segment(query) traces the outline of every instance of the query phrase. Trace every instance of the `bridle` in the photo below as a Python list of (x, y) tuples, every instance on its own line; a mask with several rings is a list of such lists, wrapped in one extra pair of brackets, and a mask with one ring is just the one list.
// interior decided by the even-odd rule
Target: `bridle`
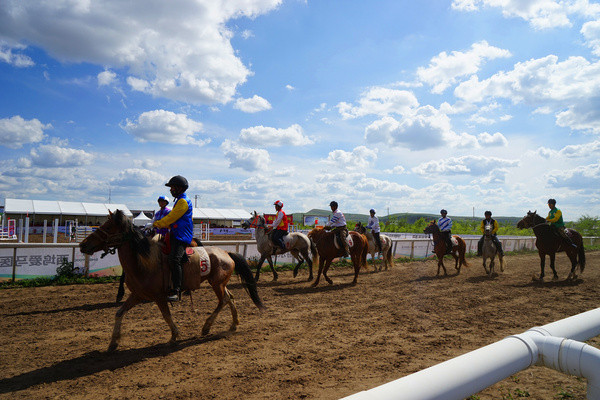
[(99, 227), (91, 234), (94, 235), (100, 236), (100, 240), (104, 241), (103, 254), (99, 257), (104, 258), (108, 254), (115, 254), (116, 250), (121, 246), (127, 242), (131, 237), (131, 233), (119, 233), (111, 234), (101, 227)]
[(250, 221), (249, 227), (260, 228), (264, 228), (264, 224), (259, 225), (258, 222), (259, 220), (260, 222), (260, 216), (258, 215), (256, 215), (251, 222)]

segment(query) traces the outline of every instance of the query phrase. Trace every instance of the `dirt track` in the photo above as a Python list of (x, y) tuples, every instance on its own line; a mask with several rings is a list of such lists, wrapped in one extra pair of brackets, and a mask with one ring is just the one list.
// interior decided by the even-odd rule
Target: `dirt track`
[[(306, 269), (295, 280), (289, 272), (281, 272), (279, 282), (270, 282), (270, 273), (261, 274), (259, 292), (268, 308), (267, 313), (260, 314), (234, 276), (229, 286), (236, 298), (241, 321), (237, 333), (226, 332), (231, 319), (228, 309), (222, 312), (208, 337), (200, 337), (201, 326), (216, 304), (216, 298), (207, 285), (193, 295), (198, 314), (191, 313), (189, 298), (173, 307), (174, 318), (181, 331), (181, 342), (175, 347), (167, 345), (170, 333), (156, 306), (149, 303), (136, 307), (125, 316), (120, 349), (113, 353), (106, 353), (115, 313), (116, 284), (0, 290), (0, 398), (171, 399), (176, 398), (215, 399), (334, 399), (376, 386), (491, 343), (513, 334), (600, 306), (600, 252), (587, 252), (588, 264), (582, 279), (572, 282), (531, 283), (531, 276), (540, 269), (537, 255), (509, 256), (506, 272), (491, 280), (484, 277), (479, 259), (469, 259), (471, 266), (457, 276), (435, 278), (435, 261), (398, 264), (390, 271), (360, 274), (358, 286), (347, 285), (352, 279), (350, 268), (339, 268), (329, 273), (335, 284), (311, 288), (306, 281)], [(585, 398), (586, 382), (542, 367), (533, 367), (478, 393), (480, 399), (515, 398), (528, 393), (532, 399)], [(561, 254), (557, 261), (561, 280), (568, 276), (567, 258)], [(597, 338), (589, 342), (598, 347), (600, 342)]]

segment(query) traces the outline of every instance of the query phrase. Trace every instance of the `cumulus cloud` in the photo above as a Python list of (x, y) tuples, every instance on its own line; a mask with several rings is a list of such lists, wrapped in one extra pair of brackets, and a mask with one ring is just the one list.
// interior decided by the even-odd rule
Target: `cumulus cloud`
[(390, 174), (403, 174), (407, 172), (405, 168), (404, 167), (400, 165), (396, 165), (396, 166), (390, 169), (387, 169), (383, 171)]
[(122, 128), (141, 142), (154, 142), (174, 144), (191, 144), (201, 146), (211, 141), (209, 140), (199, 140), (196, 135), (204, 129), (202, 123), (190, 119), (184, 114), (177, 114), (169, 111), (161, 110), (155, 110), (142, 113), (135, 122), (127, 120), (125, 124), (121, 126)]
[(235, 102), (233, 107), (244, 112), (249, 113), (255, 113), (261, 111), (268, 110), (272, 108), (271, 104), (265, 99), (255, 94), (252, 98), (242, 99), (244, 98), (238, 98)]
[[(150, 4), (143, 1), (124, 2), (120, 0), (108, 0), (100, 2), (79, 1), (20, 2), (5, 2), (0, 17), (3, 38), (21, 46), (25, 43), (40, 47), (53, 57), (63, 62), (86, 62), (126, 71), (130, 77), (146, 81), (147, 85), (136, 87), (151, 95), (196, 104), (227, 103), (235, 95), (236, 87), (245, 82), (251, 72), (236, 55), (230, 41), (234, 34), (227, 28), (227, 22), (233, 18), (246, 17), (252, 18), (271, 11), (281, 4), (281, 0), (262, 0), (219, 2), (210, 0), (162, 2), (153, 0)], [(6, 46), (1, 53), (7, 54)]]
[(497, 184), (501, 184), (505, 183), (506, 176), (509, 171), (505, 168), (498, 168), (490, 171), (487, 175), (475, 180), (471, 183), (475, 184), (486, 185)]
[(8, 118), (0, 119), (0, 145), (10, 148), (15, 149), (22, 147), (24, 144), (41, 142), (45, 136), (43, 131), (52, 128), (52, 124), (43, 124), (37, 119), (26, 120), (19, 116), (15, 116)]
[(313, 144), (314, 140), (304, 135), (302, 127), (296, 124), (284, 129), (279, 129), (270, 127), (258, 126), (242, 129), (240, 135), (240, 142), (253, 146), (265, 147), (282, 146), (300, 146)]
[(361, 169), (368, 168), (377, 158), (377, 150), (372, 150), (364, 146), (357, 146), (351, 153), (343, 150), (335, 150), (330, 152), (325, 162), (335, 167), (353, 169)]
[(412, 92), (404, 90), (398, 90), (380, 87), (373, 87), (362, 94), (356, 106), (345, 102), (341, 102), (336, 106), (343, 119), (349, 119), (371, 115), (376, 115), (383, 116), (391, 114), (396, 114), (403, 115), (419, 105), (417, 98)]
[(595, 156), (600, 153), (600, 140), (596, 140), (588, 143), (576, 145), (568, 145), (559, 150), (553, 150), (545, 147), (541, 147), (536, 150), (536, 154), (544, 158), (548, 158), (553, 157), (560, 156), (568, 158), (580, 158), (591, 157)]
[(288, 84), (284, 87), (288, 90), (291, 91), (295, 90), (295, 87), (289, 84)]
[(26, 67), (30, 67), (35, 65), (34, 61), (28, 56), (17, 52), (24, 50), (26, 46), (18, 44), (11, 46), (6, 41), (0, 40), (0, 61), (20, 68)]
[(129, 168), (131, 169), (126, 169), (119, 172), (118, 176), (110, 180), (111, 186), (126, 187), (124, 188), (135, 187), (141, 188), (154, 187), (159, 183), (163, 183), (166, 179), (165, 176), (150, 170), (139, 168)]
[(53, 144), (42, 145), (30, 151), (32, 165), (43, 167), (76, 167), (90, 164), (95, 159), (93, 155), (83, 150), (64, 147)]
[(591, 165), (580, 166), (573, 169), (564, 171), (548, 173), (547, 184), (552, 187), (564, 187), (575, 190), (580, 189), (597, 191), (600, 184), (600, 164), (589, 164)]
[(227, 159), (229, 160), (231, 168), (240, 168), (251, 172), (266, 169), (270, 163), (270, 158), (269, 154), (266, 150), (246, 147), (242, 146), (235, 142), (230, 140), (225, 140), (220, 147)]
[(453, 131), (448, 116), (431, 106), (424, 106), (398, 120), (389, 116), (373, 122), (365, 128), (365, 139), (370, 143), (383, 143), (392, 147), (400, 146), (415, 150), (422, 150), (439, 147), (445, 145), (455, 147), (475, 147), (479, 145), (476, 137), (465, 133), (457, 133)]
[(499, 132), (492, 134), (486, 133), (488, 132), (483, 132), (477, 136), (477, 140), (482, 147), (503, 146), (507, 146), (508, 142), (504, 135)]
[(432, 58), (428, 67), (421, 67), (417, 69), (417, 75), (420, 81), (432, 86), (432, 93), (442, 94), (446, 89), (458, 82), (460, 78), (475, 74), (479, 71), (483, 63), (487, 60), (492, 60), (496, 58), (506, 58), (511, 56), (510, 51), (491, 46), (486, 41), (482, 41), (473, 44), (467, 52), (454, 51), (450, 54), (443, 52)]
[(117, 74), (109, 70), (105, 70), (97, 75), (98, 82), (98, 86), (108, 86), (114, 83), (116, 80)]
[(440, 174), (445, 175), (470, 175), (477, 176), (486, 175), (495, 169), (514, 167), (519, 166), (519, 160), (511, 160), (494, 157), (479, 156), (469, 155), (470, 156), (454, 157), (440, 160), (436, 160), (423, 163), (413, 168), (412, 171), (420, 175), (429, 176), (435, 176)]
[(506, 0), (502, 1), (494, 0), (453, 0), (452, 8), (462, 11), (475, 11), (482, 7), (491, 7), (500, 8), (504, 16), (508, 18), (514, 17), (523, 19), (536, 29), (541, 29), (570, 26), (569, 14), (578, 13), (584, 15), (598, 12), (598, 4), (589, 4), (587, 0), (574, 2), (575, 1), (539, 0), (530, 0), (526, 1), (518, 0)]

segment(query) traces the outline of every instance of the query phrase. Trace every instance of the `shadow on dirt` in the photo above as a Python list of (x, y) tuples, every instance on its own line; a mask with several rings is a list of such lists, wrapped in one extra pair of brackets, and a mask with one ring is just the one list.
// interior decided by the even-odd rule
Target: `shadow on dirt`
[(25, 312), (16, 313), (12, 314), (5, 314), (5, 316), (21, 316), (43, 314), (53, 314), (66, 312), (77, 311), (93, 311), (111, 308), (116, 308), (120, 307), (123, 303), (109, 302), (103, 302), (105, 303), (88, 304), (72, 307), (50, 310), (37, 310)]
[(479, 276), (471, 277), (466, 278), (465, 281), (471, 283), (478, 283), (490, 281), (493, 281), (500, 276), (498, 273), (494, 272), (490, 278), (488, 275), (483, 275)]
[(410, 282), (420, 282), (437, 280), (450, 278), (458, 276), (460, 274), (457, 272), (453, 274), (451, 274), (445, 275), (441, 274), (438, 276), (423, 276), (415, 279)]
[(536, 280), (532, 280), (528, 282), (521, 285), (513, 285), (513, 287), (544, 287), (548, 288), (559, 287), (574, 287), (584, 283), (584, 279), (579, 278), (575, 280), (555, 280), (557, 281), (549, 280), (542, 281)]
[(200, 338), (194, 338), (178, 341), (176, 345), (164, 344), (159, 344), (149, 347), (110, 352), (93, 351), (84, 354), (79, 357), (59, 362), (51, 366), (38, 369), (9, 378), (0, 379), (0, 394), (9, 393), (27, 389), (34, 386), (66, 380), (70, 380), (92, 375), (102, 371), (113, 371), (151, 358), (162, 357), (189, 347), (225, 338), (235, 334), (235, 332), (224, 332)]
[(309, 294), (312, 293), (321, 293), (342, 290), (349, 287), (357, 286), (351, 283), (346, 283), (330, 285), (325, 282), (324, 285), (315, 287), (311, 286), (307, 287), (285, 288), (275, 288), (273, 289), (277, 294), (286, 295)]

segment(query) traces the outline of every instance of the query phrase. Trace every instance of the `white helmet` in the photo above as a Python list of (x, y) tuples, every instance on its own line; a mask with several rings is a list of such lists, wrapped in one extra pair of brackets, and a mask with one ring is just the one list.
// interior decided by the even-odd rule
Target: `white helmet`
[(275, 201), (273, 204), (276, 206), (283, 207), (283, 202), (282, 202), (279, 200)]

